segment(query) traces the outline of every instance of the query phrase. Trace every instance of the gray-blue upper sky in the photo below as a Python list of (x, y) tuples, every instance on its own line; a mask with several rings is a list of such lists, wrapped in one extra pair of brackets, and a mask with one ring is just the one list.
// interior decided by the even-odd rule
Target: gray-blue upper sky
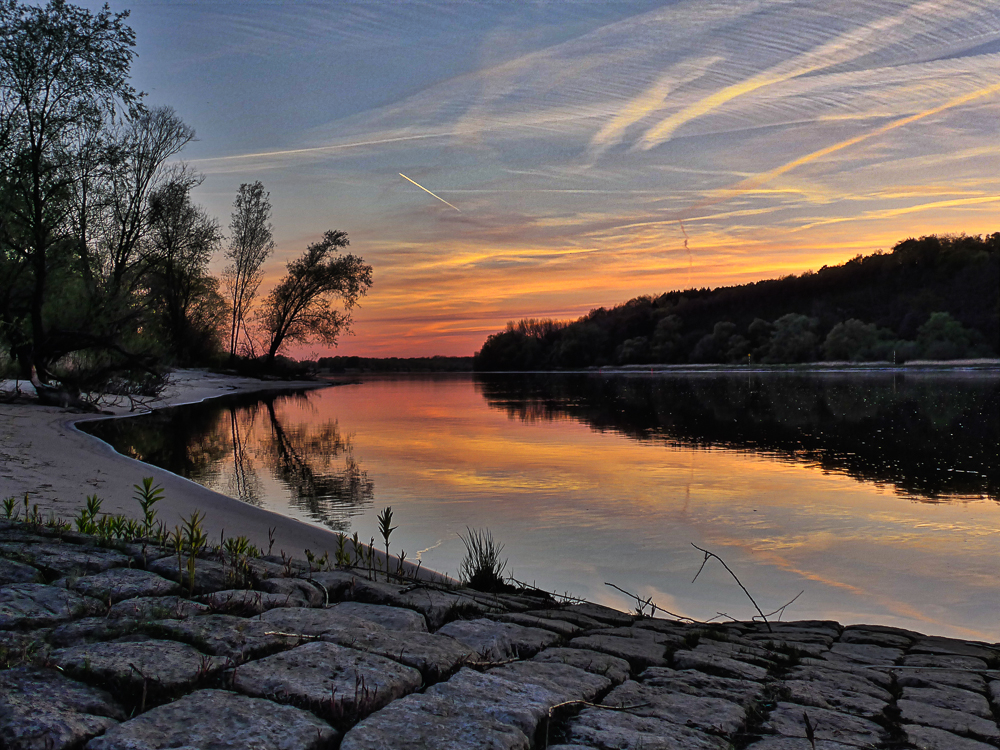
[(268, 269), (272, 277), (327, 228), (347, 230), (354, 250), (375, 266), (375, 285), (356, 316), (357, 336), (343, 340), (341, 353), (470, 353), (506, 320), (521, 317), (573, 317), (593, 307), (690, 285), (718, 285), (816, 268), (926, 232), (996, 232), (1000, 192), (1000, 3), (964, 1), (694, 0), (686, 2), (113, 2), (112, 10), (129, 9), (138, 41), (133, 80), (153, 104), (171, 104), (199, 135), (182, 156), (207, 177), (196, 197), (225, 224), (239, 183), (261, 179), (271, 194), (278, 251)]

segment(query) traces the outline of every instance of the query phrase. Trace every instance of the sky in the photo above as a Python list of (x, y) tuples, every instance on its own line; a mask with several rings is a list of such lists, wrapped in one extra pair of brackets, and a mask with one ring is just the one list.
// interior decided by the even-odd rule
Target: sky
[(227, 227), (238, 185), (260, 179), (270, 194), (276, 251), (265, 267), (265, 293), (292, 259), (330, 228), (348, 232), (352, 250), (374, 267), (374, 284), (354, 314), (354, 333), (333, 350), (318, 344), (295, 348), (296, 356), (388, 356), (469, 355), (508, 321), (526, 318), (574, 319), (594, 308), (677, 289), (734, 284), (814, 270), (892, 246), (903, 238), (931, 234), (1000, 232), (1000, 4), (993, 0), (929, 0), (905, 2), (816, 0), (443, 2), (249, 2), (110, 0), (112, 11), (128, 10), (137, 41), (132, 80), (151, 106), (172, 105), (198, 135), (180, 157), (205, 177), (194, 198)]

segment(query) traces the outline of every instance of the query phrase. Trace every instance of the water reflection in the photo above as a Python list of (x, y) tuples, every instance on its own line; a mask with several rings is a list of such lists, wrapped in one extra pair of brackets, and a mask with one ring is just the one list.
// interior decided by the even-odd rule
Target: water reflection
[(828, 375), (811, 373), (758, 376), (738, 374), (600, 376), (595, 374), (477, 376), (477, 387), (490, 406), (523, 423), (571, 418), (602, 432), (611, 431), (639, 440), (697, 447), (716, 447), (772, 455), (866, 481), (893, 486), (900, 493), (922, 502), (988, 498), (1000, 502), (997, 446), (1000, 442), (1000, 380), (994, 378), (921, 375)]
[(348, 530), (351, 518), (364, 512), (373, 502), (375, 485), (354, 455), (351, 435), (341, 433), (337, 419), (317, 419), (313, 405), (315, 391), (217, 399), (194, 407), (166, 409), (138, 417), (82, 424), (87, 431), (112, 444), (119, 452), (169, 470), (254, 505), (266, 505), (273, 481), (279, 484), (289, 505), (305, 517), (338, 530)]

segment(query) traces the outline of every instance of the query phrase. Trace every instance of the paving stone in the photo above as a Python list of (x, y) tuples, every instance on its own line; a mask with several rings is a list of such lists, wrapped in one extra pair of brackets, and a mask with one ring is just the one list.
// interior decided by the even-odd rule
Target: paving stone
[(401, 594), (389, 604), (412, 609), (424, 614), (429, 630), (436, 630), (446, 623), (460, 617), (473, 617), (489, 614), (492, 610), (488, 607), (466, 597), (429, 588), (418, 588)]
[(73, 579), (63, 579), (54, 583), (83, 595), (93, 597), (103, 602), (117, 603), (124, 600), (138, 597), (171, 595), (179, 592), (178, 584), (149, 571), (132, 568), (116, 568), (94, 574)]
[(256, 588), (267, 593), (285, 595), (289, 603), (284, 606), (297, 606), (318, 607), (327, 604), (327, 598), (326, 591), (320, 587), (306, 580), (295, 578), (268, 578), (258, 582)]
[(423, 680), (419, 671), (378, 655), (359, 651), (328, 642), (314, 642), (271, 656), (244, 664), (236, 669), (233, 678), (233, 688), (249, 695), (297, 705), (312, 711), (337, 724), (349, 725), (420, 687)]
[(313, 584), (321, 587), (326, 590), (329, 602), (350, 601), (366, 601), (372, 603), (388, 603), (403, 591), (405, 586), (380, 582), (369, 581), (366, 576), (344, 570), (335, 570), (315, 573), (310, 580)]
[(40, 627), (51, 625), (74, 618), (87, 616), (106, 610), (98, 600), (83, 596), (62, 588), (32, 583), (20, 583), (0, 588), (0, 628), (5, 629)]
[(903, 722), (935, 727), (961, 735), (970, 735), (980, 739), (996, 741), (1000, 739), (1000, 732), (995, 721), (978, 716), (909, 699), (901, 699), (896, 702)]
[(209, 613), (209, 606), (189, 600), (179, 596), (165, 596), (163, 597), (139, 597), (122, 601), (112, 606), (108, 613), (107, 617), (111, 619), (124, 618), (140, 620), (181, 619)]
[(563, 611), (588, 617), (613, 626), (629, 626), (633, 624), (636, 618), (632, 615), (604, 606), (588, 602), (565, 606)]
[(565, 621), (575, 625), (586, 631), (607, 627), (607, 623), (601, 621), (577, 612), (562, 609), (550, 608), (548, 609), (531, 610), (523, 613), (527, 615), (548, 619)]
[(941, 729), (913, 724), (903, 724), (902, 729), (908, 742), (919, 750), (995, 750), (995, 746), (967, 738), (961, 737)]
[[(213, 561), (200, 558), (196, 560), (194, 594), (206, 594), (233, 588), (238, 583), (236, 573), (232, 567)], [(170, 556), (153, 561), (147, 564), (147, 569), (181, 585), (186, 592), (189, 587), (189, 583), (187, 567), (187, 557), (183, 561), (183, 570), (179, 572), (176, 556)]]
[(50, 655), (51, 661), (71, 676), (84, 681), (111, 685), (116, 694), (125, 694), (127, 703), (138, 703), (145, 685), (151, 699), (158, 700), (191, 689), (200, 681), (207, 679), (218, 672), (224, 665), (224, 660), (207, 656), (187, 644), (152, 639), (139, 642), (94, 643), (57, 650)]
[(828, 666), (818, 666), (800, 665), (789, 670), (785, 677), (785, 681), (799, 681), (832, 684), (848, 692), (871, 696), (877, 700), (887, 702), (891, 700), (891, 693), (886, 689), (888, 685), (882, 682), (877, 682), (862, 673), (845, 672)]
[(0, 746), (10, 750), (32, 750), (44, 748), (59, 750), (78, 747), (92, 737), (100, 734), (126, 717), (125, 712), (108, 693), (73, 680), (53, 670), (24, 667), (0, 672)]
[(530, 661), (513, 663), (488, 670), (488, 674), (501, 677), (512, 682), (538, 685), (547, 689), (560, 696), (561, 702), (574, 701), (594, 701), (597, 696), (610, 688), (612, 684), (610, 679), (563, 663)]
[(799, 666), (816, 667), (822, 669), (830, 669), (840, 672), (861, 676), (881, 687), (887, 689), (891, 687), (893, 681), (892, 674), (893, 668), (877, 669), (870, 668), (851, 660), (840, 657), (836, 657), (832, 659), (804, 657), (799, 660)]
[(797, 704), (833, 710), (874, 719), (881, 714), (891, 699), (891, 695), (884, 691), (884, 698), (876, 698), (869, 692), (856, 692), (845, 688), (838, 680), (796, 680), (786, 679), (781, 686), (786, 690), (787, 699)]
[(344, 602), (339, 604), (331, 605), (329, 609), (333, 610), (337, 615), (347, 615), (373, 623), (389, 630), (417, 632), (427, 632), (427, 625), (424, 616), (419, 612), (409, 609), (397, 607), (356, 602)]
[(268, 630), (276, 632), (317, 637), (343, 629), (350, 629), (356, 631), (384, 631), (383, 627), (367, 618), (362, 617), (348, 609), (339, 609), (337, 605), (323, 608), (278, 608), (267, 611), (260, 616), (259, 620), (267, 625)]
[(903, 656), (903, 651), (898, 648), (891, 648), (869, 644), (835, 643), (825, 655), (821, 658), (833, 661), (847, 660), (866, 665), (883, 666), (890, 666)]
[(826, 637), (816, 636), (816, 640), (793, 640), (771, 637), (766, 639), (755, 634), (749, 634), (746, 639), (752, 642), (756, 642), (780, 656), (793, 656), (798, 657), (807, 656), (818, 658), (828, 651), (831, 644), (826, 642)]
[(855, 746), (827, 740), (816, 740), (814, 745), (804, 738), (778, 737), (767, 737), (748, 746), (745, 750), (857, 750)]
[(984, 644), (937, 636), (923, 636), (915, 642), (911, 648), (912, 653), (926, 653), (944, 655), (957, 655), (973, 657), (988, 661), (1000, 658), (1000, 649)]
[(989, 719), (993, 717), (988, 701), (983, 695), (973, 692), (952, 687), (915, 687), (909, 686), (903, 688), (902, 698), (975, 715)]
[(983, 676), (969, 672), (938, 669), (901, 669), (897, 668), (893, 670), (899, 687), (926, 687), (949, 686), (978, 693), (986, 693), (986, 681)]
[(478, 661), (478, 655), (466, 646), (450, 637), (420, 632), (345, 628), (329, 632), (323, 636), (323, 640), (362, 651), (378, 654), (419, 670), (428, 685), (446, 678), (464, 664)]
[(135, 621), (119, 619), (113, 620), (103, 617), (89, 617), (66, 622), (52, 629), (47, 636), (47, 642), (56, 647), (67, 647), (94, 642), (109, 641), (133, 634), (139, 634), (140, 624)]
[(496, 599), (505, 606), (508, 612), (522, 612), (547, 606), (553, 604), (553, 599), (549, 596), (545, 594), (534, 595), (526, 594), (499, 593), (495, 595)]
[(197, 597), (197, 601), (206, 605), (212, 613), (230, 614), (245, 617), (255, 616), (269, 610), (282, 607), (297, 607), (297, 600), (293, 602), (290, 596), (286, 594), (278, 594), (242, 589), (229, 589), (202, 595)]
[(840, 636), (832, 635), (824, 631), (793, 631), (780, 631), (772, 633), (764, 632), (754, 632), (743, 634), (742, 638), (750, 642), (761, 643), (773, 642), (776, 644), (786, 642), (794, 644), (809, 644), (830, 647)]
[(649, 628), (642, 628), (635, 626), (624, 627), (604, 628), (588, 631), (586, 635), (596, 636), (601, 635), (648, 640), (665, 646), (687, 648), (686, 641), (684, 637), (675, 633), (665, 632)]
[(446, 697), (423, 694), (413, 694), (396, 701), (361, 722), (345, 734), (340, 750), (448, 750), (528, 750), (530, 744), (527, 736), (513, 725), (479, 713), (470, 713), (466, 704), (455, 702)]
[(503, 622), (508, 622), (524, 626), (539, 628), (551, 631), (563, 637), (568, 638), (573, 636), (581, 632), (582, 628), (566, 621), (541, 618), (521, 613), (512, 613), (500, 615), (496, 618)]
[[(166, 619), (144, 624), (142, 629), (156, 637), (185, 642), (210, 655), (227, 657), (237, 661), (265, 656), (297, 645), (301, 639), (276, 634), (273, 624), (262, 619), (248, 619), (227, 615), (204, 615), (199, 617), (180, 620), (176, 619)], [(286, 610), (270, 610), (274, 612)]]
[(767, 670), (763, 667), (741, 661), (714, 653), (702, 651), (676, 651), (673, 656), (673, 666), (678, 669), (694, 669), (721, 676), (752, 680), (763, 680), (767, 675)]
[(692, 651), (697, 654), (714, 658), (719, 656), (767, 668), (773, 666), (776, 662), (776, 653), (747, 642), (730, 642), (705, 639), (701, 639), (696, 647)]
[(803, 738), (807, 736), (804, 716), (808, 715), (816, 738), (862, 747), (874, 747), (881, 741), (882, 731), (879, 725), (867, 719), (819, 708), (784, 702), (779, 702), (772, 711), (764, 725), (765, 730), (786, 736)]
[(908, 649), (912, 643), (914, 638), (897, 633), (891, 633), (869, 628), (865, 626), (849, 626), (841, 633), (840, 643), (867, 644), (891, 648)]
[(989, 683), (988, 691), (992, 702), (1000, 711), (1000, 680), (994, 680)]
[(667, 666), (668, 662), (665, 657), (666, 647), (646, 639), (597, 635), (595, 636), (583, 636), (572, 639), (569, 645), (572, 647), (598, 651), (625, 659), (635, 671), (640, 671), (651, 666)]
[(744, 708), (728, 700), (716, 697), (695, 695), (688, 693), (676, 692), (665, 687), (630, 680), (612, 690), (604, 699), (604, 705), (630, 707), (629, 713), (636, 716), (652, 717), (719, 734), (733, 734), (743, 725), (746, 717)]
[(68, 576), (77, 576), (96, 573), (112, 568), (127, 568), (133, 561), (131, 557), (115, 550), (86, 545), (65, 544), (60, 542), (50, 542), (41, 544), (30, 544), (8, 543), (0, 544), (0, 555), (28, 564), (42, 571), (50, 580)]
[(164, 750), (168, 748), (220, 750), (318, 750), (329, 747), (337, 738), (337, 732), (326, 723), (304, 710), (220, 690), (200, 690), (172, 703), (157, 707), (141, 715), (114, 727), (103, 736), (90, 741), (86, 750)]
[(557, 648), (545, 649), (534, 657), (532, 661), (547, 663), (560, 663), (569, 665), (591, 673), (606, 677), (615, 685), (620, 684), (629, 678), (630, 670), (629, 665), (626, 660), (607, 654), (580, 648)]
[(551, 631), (485, 619), (457, 620), (443, 626), (436, 632), (456, 639), (477, 653), (481, 661), (498, 662), (514, 658), (529, 658), (545, 648), (559, 642), (559, 636)]
[(39, 570), (27, 564), (0, 557), (0, 586), (19, 583), (40, 583), (44, 582), (43, 576)]
[(745, 708), (763, 697), (763, 686), (759, 683), (747, 680), (711, 675), (695, 670), (678, 670), (661, 667), (650, 667), (639, 675), (639, 681), (646, 685), (676, 692), (724, 699), (738, 704)]
[(727, 740), (675, 723), (652, 717), (637, 716), (624, 712), (588, 708), (569, 721), (564, 732), (567, 742), (578, 743), (601, 750), (728, 750), (731, 746)]
[(454, 703), (456, 708), (461, 707), (472, 715), (491, 718), (515, 726), (528, 737), (533, 737), (541, 723), (547, 720), (549, 708), (564, 701), (567, 693), (531, 683), (514, 682), (494, 674), (477, 672), (466, 667), (446, 682), (439, 683), (426, 690), (425, 695), (436, 696)]
[(662, 633), (675, 635), (684, 638), (696, 633), (705, 634), (706, 630), (701, 630), (690, 624), (661, 618), (650, 618), (645, 617), (635, 620), (633, 627), (641, 629), (651, 630)]
[(838, 622), (826, 620), (803, 620), (786, 622), (774, 621), (768, 623), (758, 622), (735, 623), (733, 627), (741, 627), (747, 634), (754, 633), (776, 635), (824, 635), (837, 639), (843, 629)]
[(974, 656), (952, 655), (939, 655), (919, 653), (906, 655), (901, 663), (905, 666), (924, 667), (939, 669), (982, 671), (987, 670), (987, 663), (982, 659)]

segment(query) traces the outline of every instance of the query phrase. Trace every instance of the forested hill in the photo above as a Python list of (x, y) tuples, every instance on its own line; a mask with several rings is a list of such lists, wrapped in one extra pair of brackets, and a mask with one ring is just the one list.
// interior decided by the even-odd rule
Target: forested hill
[(1000, 234), (984, 236), (931, 236), (901, 241), (890, 252), (856, 257), (846, 263), (795, 276), (715, 289), (693, 289), (637, 298), (610, 309), (599, 308), (571, 323), (524, 319), (489, 337), (474, 360), (477, 371), (534, 370), (656, 363), (787, 363), (817, 361), (905, 361), (918, 358), (935, 360), (1000, 356)]

